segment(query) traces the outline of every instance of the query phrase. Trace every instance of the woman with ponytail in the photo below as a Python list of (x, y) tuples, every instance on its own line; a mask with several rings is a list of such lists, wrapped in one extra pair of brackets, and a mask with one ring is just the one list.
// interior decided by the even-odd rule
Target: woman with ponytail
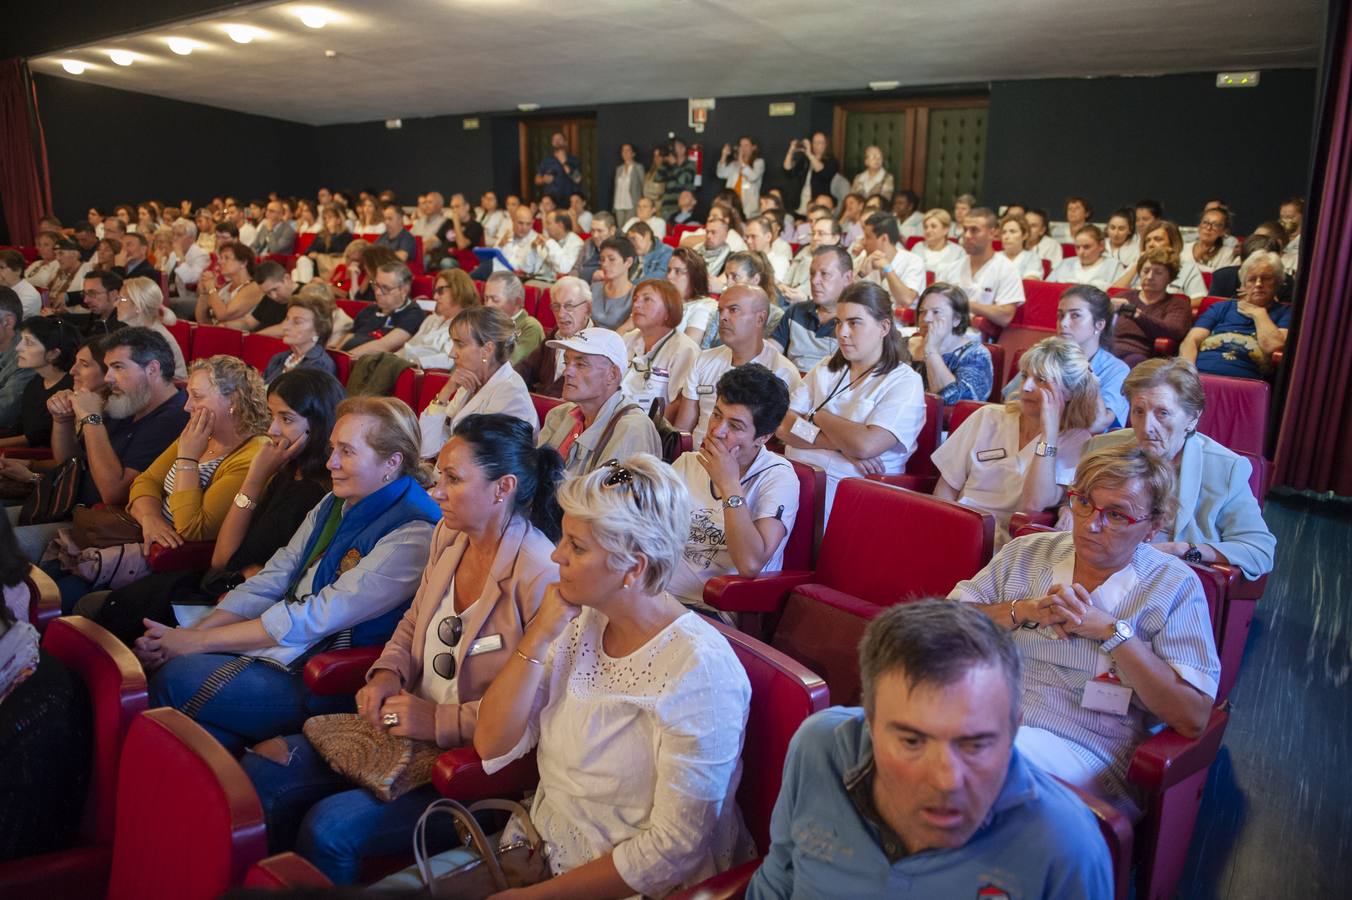
[[(546, 587), (559, 579), (558, 567), (550, 558), (561, 532), (562, 513), (554, 494), (564, 471), (561, 457), (549, 446), (536, 448), (530, 424), (499, 412), (462, 417), (437, 456), (437, 481), (430, 494), (443, 515), (432, 537), (430, 558), (415, 598), (356, 695), (357, 712), (377, 728), (394, 735), (451, 748), (469, 744), (474, 736), (480, 697), (514, 653), (526, 627), (540, 607)], [(272, 852), (294, 848), (338, 885), (356, 881), (363, 858), (406, 851), (418, 816), (438, 794), (429, 783), (386, 803), (334, 772), (302, 734), (267, 742), (242, 760), (263, 802)]]

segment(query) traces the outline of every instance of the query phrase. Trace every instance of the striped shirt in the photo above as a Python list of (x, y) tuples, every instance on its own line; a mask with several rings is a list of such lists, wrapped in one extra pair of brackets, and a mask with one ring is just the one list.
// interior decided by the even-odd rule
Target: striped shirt
[[(1127, 790), (1126, 775), (1132, 754), (1158, 722), (1134, 694), (1128, 714), (1122, 717), (1081, 707), (1085, 683), (1109, 670), (1111, 660), (1095, 640), (1077, 637), (1057, 641), (1049, 629), (1019, 629), (1012, 632), (1023, 662), (1022, 705), (1023, 725), (1045, 729), (1068, 741), (1084, 762), (1099, 772), (1102, 786), (1110, 795), (1140, 802)], [(1090, 594), (1095, 604), (1116, 618), (1131, 623), (1137, 635), (1188, 684), (1214, 699), (1220, 670), (1208, 608), (1200, 583), (1186, 564), (1143, 543), (1137, 547), (1129, 564)], [(1072, 533), (1030, 534), (1009, 542), (976, 577), (958, 583), (948, 598), (966, 602), (994, 604), (1047, 595), (1053, 585), (1072, 583), (1075, 557)], [(1130, 679), (1119, 671), (1123, 683), (1130, 687)]]
[[(165, 520), (171, 523), (174, 521), (168, 498), (173, 495), (178, 467), (175, 465), (170, 467), (163, 481), (163, 496), (161, 513)], [(198, 463), (199, 489), (204, 490), (210, 482), (216, 470), (230, 454), (226, 454), (218, 458), (202, 461)]]

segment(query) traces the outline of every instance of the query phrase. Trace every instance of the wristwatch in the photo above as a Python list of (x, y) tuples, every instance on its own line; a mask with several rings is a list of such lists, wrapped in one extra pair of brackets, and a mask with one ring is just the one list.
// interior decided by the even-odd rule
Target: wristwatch
[(258, 504), (250, 497), (241, 491), (236, 494), (234, 498), (234, 505), (241, 509), (249, 510), (256, 509)]
[(1034, 452), (1037, 456), (1049, 458), (1054, 458), (1057, 454), (1057, 447), (1049, 444), (1045, 441), (1040, 441), (1035, 444)]
[(1100, 650), (1106, 653), (1110, 653), (1123, 643), (1134, 636), (1134, 630), (1131, 624), (1124, 620), (1118, 620), (1114, 622), (1114, 628), (1115, 634), (1106, 641), (1100, 644)]
[(744, 497), (738, 495), (732, 495), (722, 500), (722, 509), (729, 509), (742, 507), (745, 503)]
[(104, 419), (100, 414), (92, 413), (81, 418), (79, 423), (82, 427), (92, 425), (100, 426), (104, 425)]
[(1192, 563), (1199, 563), (1203, 562), (1202, 554), (1199, 548), (1193, 543), (1189, 542), (1187, 551), (1182, 556), (1182, 560)]

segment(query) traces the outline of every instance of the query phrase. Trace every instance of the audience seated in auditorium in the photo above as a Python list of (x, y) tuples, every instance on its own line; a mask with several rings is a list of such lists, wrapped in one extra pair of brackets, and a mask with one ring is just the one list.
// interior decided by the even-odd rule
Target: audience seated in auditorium
[(949, 599), (976, 604), (993, 622), (1012, 633), (1023, 661), (1022, 722), (1015, 740), (1017, 749), (1038, 767), (1112, 803), (1135, 819), (1142, 810), (1126, 779), (1132, 753), (1159, 720), (1186, 737), (1197, 737), (1207, 723), (1221, 674), (1209, 611), (1201, 585), (1186, 565), (1153, 547), (1149, 540), (1175, 517), (1177, 483), (1172, 467), (1135, 446), (1121, 445), (1086, 454), (1081, 460), (1069, 496), (1073, 532), (1034, 534), (1011, 541), (976, 577), (958, 583)]
[(352, 239), (344, 248), (341, 261), (334, 266), (329, 278), (329, 282), (337, 297), (355, 299), (370, 292), (370, 281), (371, 273), (366, 264), (366, 254), (371, 253), (373, 259), (377, 256), (371, 243), (363, 239)]
[(707, 430), (717, 397), (717, 386), (722, 376), (731, 369), (751, 363), (762, 365), (785, 383), (789, 392), (797, 389), (801, 381), (797, 368), (763, 337), (770, 304), (764, 290), (755, 285), (733, 284), (717, 300), (717, 320), (715, 328), (720, 344), (700, 353), (680, 387), (680, 395), (668, 406), (667, 418), (678, 430), (692, 432), (693, 447), (699, 448)]
[(470, 276), (461, 269), (442, 269), (437, 274), (433, 290), (434, 309), (426, 315), (415, 334), (399, 351), (400, 356), (422, 369), (449, 369), (453, 367), (449, 323), (461, 311), (481, 304), (481, 299)]
[(1076, 236), (1082, 228), (1091, 223), (1094, 211), (1093, 207), (1087, 199), (1081, 196), (1070, 196), (1064, 203), (1065, 222), (1052, 223), (1049, 233), (1056, 241), (1063, 243), (1074, 243)]
[(845, 248), (836, 244), (826, 244), (813, 251), (810, 273), (811, 300), (793, 304), (784, 314), (771, 336), (785, 355), (803, 372), (837, 352), (836, 323), (836, 306), (843, 292), (854, 283), (855, 274), (851, 258)]
[(861, 279), (886, 287), (895, 308), (904, 309), (913, 307), (926, 282), (925, 265), (921, 258), (905, 249), (896, 218), (887, 213), (874, 213), (864, 222), (862, 244), (866, 256), (859, 267)]
[(632, 243), (626, 237), (614, 237), (602, 243), (600, 253), (600, 280), (594, 279), (591, 287), (592, 295), (592, 316), (597, 325), (622, 331), (633, 324), (629, 322), (632, 301), (633, 284), (629, 277), (637, 259), (637, 254)]
[(1258, 225), (1244, 240), (1235, 264), (1215, 270), (1207, 293), (1212, 297), (1234, 298), (1238, 296), (1241, 286), (1239, 276), (1241, 264), (1252, 254), (1261, 251), (1269, 251), (1281, 254), (1286, 275), (1277, 289), (1277, 299), (1283, 303), (1290, 303), (1294, 294), (1294, 283), (1293, 272), (1287, 265), (1281, 237), (1271, 237), (1277, 223)]
[(1130, 367), (1156, 354), (1153, 342), (1161, 337), (1180, 343), (1188, 333), (1192, 322), (1191, 300), (1181, 294), (1171, 293), (1170, 285), (1176, 280), (1179, 269), (1179, 258), (1165, 247), (1154, 247), (1142, 252), (1137, 263), (1139, 288), (1110, 298), (1115, 312), (1112, 351)]
[(893, 175), (885, 169), (883, 152), (879, 147), (871, 145), (865, 149), (863, 157), (865, 168), (853, 178), (851, 191), (866, 198), (877, 194), (890, 203), (895, 190)]
[(771, 267), (773, 279), (764, 285), (768, 291), (773, 283), (782, 279), (787, 273), (791, 258), (791, 248), (784, 241), (776, 239), (774, 221), (772, 217), (767, 215), (749, 219), (744, 228), (747, 251), (759, 253), (764, 256)]
[(1105, 290), (1113, 283), (1122, 268), (1116, 259), (1105, 251), (1103, 232), (1096, 225), (1083, 225), (1074, 235), (1075, 256), (1066, 258), (1054, 267), (1048, 280), (1055, 283), (1086, 284)]
[(588, 284), (599, 279), (600, 255), (601, 248), (605, 241), (616, 235), (616, 219), (610, 212), (597, 212), (593, 217), (590, 237), (583, 242), (576, 259), (572, 270), (569, 274), (579, 277)]
[(1300, 247), (1304, 208), (1304, 199), (1300, 197), (1291, 197), (1282, 203), (1279, 209), (1279, 222), (1286, 231), (1286, 244), (1282, 256), (1282, 262), (1289, 275), (1298, 269), (1300, 258)]
[(188, 219), (179, 219), (172, 227), (172, 251), (169, 257), (167, 268), (171, 307), (174, 300), (195, 304), (197, 284), (210, 263), (210, 255), (197, 244), (198, 229), (196, 225)]
[(704, 346), (709, 337), (709, 328), (717, 312), (717, 303), (709, 294), (709, 279), (703, 256), (689, 247), (682, 247), (671, 251), (665, 271), (661, 275), (675, 287), (682, 300), (682, 315), (678, 329), (698, 345)]
[(475, 211), (478, 220), (483, 227), (485, 244), (489, 246), (496, 246), (503, 233), (510, 231), (512, 222), (509, 212), (499, 207), (496, 192), (488, 191), (481, 195), (479, 207)]
[(1168, 287), (1169, 293), (1186, 295), (1191, 299), (1194, 310), (1201, 299), (1207, 295), (1207, 289), (1201, 271), (1195, 263), (1182, 256), (1183, 244), (1181, 235), (1176, 224), (1168, 220), (1158, 220), (1149, 226), (1144, 238), (1143, 246), (1134, 266), (1122, 273), (1112, 286), (1119, 288), (1139, 288), (1144, 254), (1151, 249), (1162, 248), (1168, 250), (1179, 263), (1179, 268)]
[(290, 540), (311, 510), (332, 489), (326, 463), (329, 454), (328, 439), (336, 419), (336, 410), (344, 398), (342, 386), (329, 374), (311, 369), (299, 369), (279, 375), (268, 387), (267, 404), (271, 419), (266, 439), (252, 459), (233, 502), (220, 525), (208, 568), (151, 573), (115, 591), (90, 593), (77, 604), (77, 611), (92, 617), (129, 646), (146, 633), (145, 618), (171, 627), (180, 624), (174, 606), (212, 607), (221, 596), (261, 570), (268, 560)]
[(990, 395), (994, 377), (992, 355), (978, 342), (969, 338), (970, 316), (967, 298), (961, 288), (937, 281), (923, 290), (917, 305), (919, 330), (909, 340), (908, 351), (912, 364), (922, 376), (925, 391), (938, 395), (945, 406), (951, 406), (961, 400), (986, 402)]
[(1026, 247), (1031, 236), (1031, 229), (1026, 218), (1022, 215), (1007, 213), (1000, 223), (1001, 254), (1011, 262), (1022, 279), (1043, 280), (1043, 261), (1036, 251)]
[(965, 256), (936, 272), (936, 280), (956, 284), (967, 294), (972, 314), (983, 316), (996, 327), (1007, 326), (1025, 298), (1020, 273), (1006, 256), (995, 252), (993, 246), (999, 223), (994, 211), (984, 207), (974, 207), (961, 220), (961, 244)]
[(85, 797), (93, 764), (93, 725), (89, 694), (82, 678), (40, 647), (40, 635), (30, 622), (30, 604), (37, 602), (26, 581), (31, 566), (18, 549), (8, 518), (0, 517), (0, 682), (0, 771), (5, 772), (0, 794), (0, 863), (65, 849), (74, 843), (85, 809)]
[[(496, 245), (510, 265), (510, 270), (522, 278), (537, 276), (542, 271), (543, 261), (544, 235), (533, 230), (534, 218), (530, 207), (522, 204), (513, 212), (511, 229)], [(501, 261), (493, 260), (492, 271), (504, 271), (508, 269)]]
[[(745, 671), (725, 638), (698, 614), (685, 609), (666, 592), (690, 527), (690, 503), (677, 476), (656, 458), (642, 455), (622, 459), (559, 488), (564, 534), (553, 556), (559, 564), (559, 583), (549, 588), (513, 654), (481, 698), (473, 741), (490, 774), (535, 748), (540, 776), (529, 815), (540, 835), (552, 848), (550, 889), (562, 896), (662, 896), (748, 860), (755, 852), (736, 805), (741, 751), (751, 694)], [(432, 858), (434, 872), (475, 858), (469, 850), (456, 849)], [(512, 820), (502, 834), (503, 844), (520, 839), (521, 825)], [(396, 884), (421, 884), (415, 869), (390, 879)]]
[(106, 238), (98, 241), (90, 260), (91, 266), (90, 271), (104, 271), (111, 272), (118, 268), (117, 258), (121, 253), (122, 242), (114, 238)]
[[(409, 230), (412, 236), (423, 238), (425, 251), (435, 246), (442, 228), (449, 218), (445, 208), (445, 199), (439, 191), (431, 191), (421, 197), (417, 206), (418, 215), (413, 218)], [(468, 208), (464, 201), (463, 195), (455, 195), (460, 197), (463, 214), (468, 214)]]
[(842, 244), (843, 236), (839, 223), (827, 208), (813, 206), (808, 213), (809, 234), (804, 244), (792, 258), (789, 265), (777, 286), (778, 291), (790, 304), (803, 302), (811, 297), (811, 261), (817, 247)]
[(728, 142), (723, 145), (716, 168), (716, 176), (724, 181), (726, 188), (736, 195), (742, 212), (748, 219), (760, 212), (760, 191), (765, 171), (765, 162), (759, 155), (759, 146), (754, 138), (743, 135), (735, 147)]
[(1063, 260), (1063, 249), (1060, 243), (1049, 235), (1050, 220), (1045, 210), (1037, 208), (1028, 208), (1023, 216), (1027, 226), (1028, 233), (1025, 246), (1043, 260), (1050, 262), (1054, 267)]
[(43, 305), (41, 296), (37, 288), (24, 278), (24, 258), (20, 252), (11, 248), (0, 250), (0, 287), (7, 288), (13, 291), (20, 301), (22, 318), (39, 315), (42, 311)]
[(354, 320), (351, 334), (344, 339), (341, 348), (355, 357), (384, 352), (396, 354), (418, 330), (426, 314), (410, 296), (412, 276), (407, 266), (399, 261), (383, 263), (376, 269), (372, 283), (375, 302), (359, 311)]
[(419, 417), (421, 456), (425, 459), (435, 458), (462, 419), (473, 414), (504, 414), (520, 419), (530, 425), (533, 433), (539, 429), (539, 421), (526, 384), (510, 363), (516, 338), (511, 320), (498, 308), (486, 305), (471, 307), (458, 313), (449, 326), (454, 367), (446, 384)]
[(914, 246), (914, 252), (921, 257), (928, 272), (936, 273), (964, 260), (965, 254), (962, 247), (949, 239), (953, 219), (947, 210), (936, 208), (925, 213), (923, 220), (923, 240)]
[(167, 343), (174, 361), (173, 378), (187, 379), (187, 367), (182, 348), (169, 330), (166, 323), (173, 324), (176, 320), (173, 313), (163, 308), (163, 295), (157, 283), (145, 278), (133, 278), (123, 282), (117, 302), (117, 316), (124, 326), (147, 328), (159, 334)]
[(258, 227), (250, 248), (258, 255), (289, 254), (294, 252), (297, 239), (295, 228), (284, 216), (282, 203), (276, 200), (267, 203), (264, 220)]
[(282, 264), (274, 259), (258, 262), (253, 273), (254, 282), (259, 286), (262, 296), (254, 307), (241, 321), (245, 330), (252, 332), (279, 327), (285, 317), (288, 302), (296, 290), (296, 284), (291, 275)]
[[(1090, 368), (1098, 382), (1100, 401), (1100, 413), (1091, 431), (1097, 433), (1107, 428), (1121, 427), (1128, 419), (1128, 404), (1121, 388), (1130, 368), (1104, 345), (1105, 328), (1113, 318), (1113, 308), (1109, 296), (1101, 290), (1090, 285), (1076, 284), (1064, 290), (1058, 302), (1057, 319), (1057, 335), (1074, 342), (1088, 359)], [(1003, 394), (1006, 400), (1015, 399), (1022, 386), (1022, 378), (1017, 373), (1006, 386)]]
[[(340, 262), (346, 248), (353, 241), (353, 236), (349, 230), (342, 209), (331, 203), (322, 207), (322, 230), (315, 235), (306, 253), (315, 265), (315, 276), (327, 279), (332, 272), (326, 270), (334, 267)], [(341, 259), (331, 259), (337, 256)]]
[(515, 342), (510, 359), (510, 366), (529, 368), (531, 359), (541, 350), (545, 336), (543, 327), (536, 318), (525, 311), (525, 288), (513, 273), (497, 272), (488, 278), (484, 288), (483, 305), (499, 310), (510, 320), (515, 336)]
[(1226, 242), (1231, 226), (1231, 212), (1225, 205), (1218, 205), (1206, 210), (1201, 216), (1197, 231), (1197, 240), (1183, 245), (1181, 258), (1194, 264), (1202, 272), (1211, 272), (1235, 263), (1236, 255), (1234, 247)]
[(771, 847), (745, 893), (748, 900), (814, 896), (882, 897), (903, 884), (907, 892), (924, 897), (1055, 897), (1079, 900), (1112, 896), (1113, 866), (1095, 817), (1077, 797), (1026, 755), (1014, 736), (1020, 731), (1022, 682), (1037, 661), (1021, 662), (1016, 643), (970, 607), (938, 600), (889, 606), (869, 623), (858, 651), (863, 708), (833, 707), (805, 720), (792, 742), (770, 828)]
[(544, 244), (540, 249), (541, 261), (538, 277), (541, 281), (552, 282), (572, 271), (576, 267), (584, 242), (574, 230), (575, 221), (570, 213), (556, 210), (545, 217), (543, 228)]
[(735, 231), (736, 217), (731, 207), (716, 204), (711, 208), (702, 232), (693, 232), (682, 239), (681, 246), (689, 246), (701, 254), (709, 273), (711, 287), (717, 292), (725, 285), (722, 279), (723, 268), (730, 253), (746, 250), (745, 240)]
[(1134, 227), (1134, 212), (1130, 207), (1124, 207), (1113, 212), (1107, 221), (1105, 230), (1106, 240), (1105, 252), (1116, 260), (1122, 268), (1133, 267), (1140, 252), (1140, 245), (1135, 236)]
[[(625, 232), (624, 236), (628, 238), (635, 249), (638, 259), (637, 270), (633, 277), (638, 281), (666, 277), (674, 248), (657, 238), (646, 223), (635, 221)], [(589, 240), (588, 247), (592, 246)]]
[[(562, 466), (553, 448), (536, 448), (529, 430), (518, 420), (498, 415), (473, 415), (462, 421), (439, 455), (437, 482), (430, 492), (441, 511), (425, 573), (413, 601), (356, 695), (357, 712), (377, 730), (450, 749), (472, 742), (480, 697), (521, 641), (525, 625), (537, 615), (545, 590), (558, 579), (558, 566), (550, 559), (560, 528), (555, 492)], [(269, 845), (274, 852), (294, 847), (338, 885), (356, 881), (362, 858), (406, 852), (418, 817), (438, 792), (428, 783), (386, 803), (334, 772), (303, 735), (295, 734), (261, 744), (242, 761), (259, 793), (268, 824)], [(431, 828), (433, 852), (459, 843)], [(481, 638), (496, 643), (486, 652), (479, 649)]]
[(789, 391), (781, 376), (756, 362), (724, 369), (716, 379), (716, 396), (710, 399), (711, 412), (704, 418), (707, 427), (694, 451), (680, 455), (672, 468), (683, 482), (694, 506), (683, 553), (668, 590), (686, 605), (710, 611), (703, 603), (704, 584), (712, 577), (731, 574), (753, 577), (764, 571), (781, 571), (784, 544), (798, 514), (799, 481), (790, 463), (764, 446), (788, 410)]
[[(772, 265), (763, 253), (749, 250), (730, 255), (725, 265), (725, 289), (737, 285), (756, 287), (766, 292), (771, 299), (765, 334), (771, 334), (778, 328), (788, 304), (785, 298), (778, 294)], [(689, 323), (686, 333), (694, 339), (698, 334), (700, 347), (705, 350), (718, 344), (718, 336), (716, 327), (717, 303), (711, 297), (708, 303), (709, 321), (701, 335), (693, 327), (698, 318), (692, 314), (685, 320)], [(687, 305), (688, 314), (691, 308)]]
[(1184, 359), (1150, 359), (1134, 368), (1122, 388), (1130, 403), (1130, 429), (1122, 429), (1093, 439), (1087, 451), (1134, 441), (1147, 452), (1172, 465), (1177, 481), (1178, 510), (1174, 518), (1165, 520), (1153, 538), (1156, 549), (1188, 561), (1229, 563), (1240, 568), (1250, 580), (1272, 571), (1276, 544), (1249, 484), (1251, 463), (1195, 429), (1206, 404), (1205, 390), (1194, 366)]
[(92, 270), (85, 275), (82, 294), (83, 305), (88, 315), (71, 315), (67, 321), (78, 329), (83, 337), (104, 336), (123, 327), (124, 323), (118, 318), (118, 307), (123, 281), (113, 270)]
[(150, 622), (133, 649), (151, 674), (150, 706), (172, 706), (192, 717), (237, 756), (252, 742), (298, 731), (308, 716), (351, 708), (347, 697), (320, 698), (308, 692), (299, 669), (310, 653), (339, 642), (360, 646), (386, 641), (407, 608), (428, 559), (430, 539), (440, 511), (418, 482), (417, 423), (409, 407), (394, 398), (360, 397), (343, 400), (332, 435), (329, 462), (333, 490), (309, 514), (290, 540), (256, 574), (228, 593), (204, 619), (189, 628)]
[(1082, 351), (1070, 340), (1053, 336), (1036, 344), (1021, 356), (1019, 371), (1022, 381), (1018, 397), (1002, 405), (988, 405), (971, 414), (935, 451), (932, 458), (940, 476), (933, 494), (995, 515), (997, 548), (1009, 539), (1009, 518), (1015, 512), (1035, 513), (1058, 505), (1074, 476), (1077, 463), (1100, 411), (1099, 386)]
[(256, 261), (255, 255), (249, 247), (240, 242), (230, 244), (220, 250), (217, 255), (220, 277), (208, 269), (200, 276), (194, 319), (200, 325), (221, 325), (247, 331), (245, 319), (264, 296), (262, 289), (253, 279)]
[(18, 349), (20, 324), (25, 318), (20, 300), (11, 288), (0, 286), (0, 429), (11, 430), (18, 424), (22, 408), (22, 398), (28, 382), (38, 376), (36, 370), (19, 366)]
[[(557, 282), (551, 291), (550, 305), (556, 324), (556, 328), (547, 335), (547, 340), (572, 337), (584, 328), (592, 327), (591, 316), (591, 289), (581, 278), (566, 275)], [(526, 379), (532, 392), (551, 397), (559, 397), (563, 387), (564, 351), (545, 346), (535, 358), (533, 370)]]
[[(92, 269), (92, 264), (81, 260), (77, 245), (64, 237), (56, 243), (56, 259), (57, 267), (48, 288), (47, 307), (55, 313), (77, 310), (80, 305), (84, 274)], [(147, 262), (137, 270), (158, 281), (158, 272)], [(133, 246), (137, 243), (131, 240), (126, 246)]]
[(1194, 363), (1200, 372), (1216, 375), (1250, 378), (1267, 378), (1275, 372), (1272, 355), (1285, 347), (1292, 307), (1278, 301), (1277, 292), (1285, 277), (1284, 266), (1278, 254), (1268, 251), (1250, 254), (1240, 268), (1240, 281), (1243, 286), (1242, 298), (1216, 303), (1204, 312), (1188, 332), (1179, 349), (1179, 356)]
[[(656, 203), (648, 198), (639, 198), (637, 209), (633, 215), (624, 219), (619, 219), (618, 212), (614, 218), (616, 222), (623, 222), (622, 232), (627, 232), (634, 224), (643, 223), (651, 229), (655, 239), (660, 243), (667, 235), (667, 222), (658, 215)], [(593, 217), (593, 226), (596, 221)]]
[(393, 250), (401, 262), (407, 263), (416, 254), (416, 241), (413, 235), (404, 229), (404, 216), (401, 207), (394, 203), (383, 205), (382, 214), (384, 229), (376, 239), (375, 245), (386, 246)]
[(28, 379), (19, 398), (19, 413), (15, 427), (18, 433), (8, 437), (0, 437), (0, 448), (46, 447), (50, 445), (53, 425), (52, 414), (48, 408), (48, 400), (58, 392), (69, 391), (73, 385), (70, 373), (80, 341), (79, 331), (64, 318), (39, 316), (26, 318), (19, 326), (19, 340), (16, 346), (18, 368), (34, 371), (37, 377)]
[(44, 230), (39, 232), (36, 240), (37, 258), (22, 270), (22, 277), (36, 289), (40, 290), (49, 288), (58, 268), (56, 257), (56, 247), (63, 237), (57, 232)]
[(654, 400), (661, 400), (663, 409), (676, 398), (700, 352), (699, 345), (679, 330), (683, 309), (679, 291), (670, 281), (653, 278), (634, 287), (630, 319), (634, 328), (623, 335), (628, 363), (620, 388), (626, 399), (647, 412)]
[(326, 344), (332, 332), (333, 303), (311, 293), (303, 293), (292, 297), (287, 301), (285, 318), (280, 324), (280, 337), (289, 349), (280, 351), (270, 359), (262, 373), (265, 383), (270, 385), (283, 373), (300, 370), (315, 370), (332, 376), (336, 374), (336, 365), (326, 350)]
[(565, 402), (549, 411), (540, 429), (539, 444), (553, 446), (564, 459), (566, 474), (571, 477), (587, 474), (608, 460), (636, 453), (660, 454), (659, 438), (647, 411), (629, 402), (620, 389), (630, 362), (624, 340), (614, 331), (598, 327), (587, 327), (568, 337), (547, 341), (546, 348), (564, 351), (561, 396)]
[(900, 474), (914, 449), (925, 418), (924, 387), (919, 376), (909, 365), (910, 360), (897, 332), (890, 296), (879, 285), (864, 282), (851, 284), (842, 292), (835, 309), (838, 348), (809, 371), (791, 399), (790, 409), (776, 435), (786, 445), (789, 458), (821, 467), (827, 474), (826, 516), (829, 512), (840, 479), (871, 474)]

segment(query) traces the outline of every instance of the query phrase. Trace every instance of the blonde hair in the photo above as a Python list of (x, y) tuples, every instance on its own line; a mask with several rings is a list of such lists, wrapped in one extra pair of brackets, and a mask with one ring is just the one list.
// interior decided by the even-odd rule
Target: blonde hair
[(1165, 268), (1170, 274), (1171, 283), (1178, 275), (1181, 268), (1181, 261), (1178, 254), (1165, 248), (1158, 247), (1142, 252), (1139, 256), (1139, 270), (1143, 272), (1147, 265), (1158, 265)]
[(251, 436), (266, 433), (271, 417), (266, 400), (266, 387), (258, 371), (236, 357), (224, 355), (217, 355), (194, 361), (189, 368), (188, 376), (201, 371), (206, 374), (209, 382), (233, 407), (236, 428), (241, 434)]
[(150, 279), (142, 276), (129, 279), (122, 283), (121, 293), (134, 307), (137, 318), (137, 322), (127, 322), (128, 325), (151, 327), (162, 320), (166, 326), (174, 324), (177, 320), (171, 311), (164, 307), (164, 297), (159, 285)]
[[(1049, 337), (1039, 342), (1025, 352), (1020, 361), (1019, 372), (1026, 377), (1031, 375), (1056, 384), (1066, 394), (1062, 425), (1064, 429), (1090, 429), (1098, 418), (1100, 387), (1082, 350), (1072, 341), (1057, 337)], [(1018, 411), (1019, 403), (1017, 397), (1007, 404), (1008, 408)]]
[(945, 228), (950, 228), (952, 224), (952, 216), (947, 210), (939, 208), (932, 209), (925, 213), (922, 219), (922, 224), (932, 219), (936, 220)]
[(437, 285), (445, 284), (452, 291), (452, 303), (462, 310), (480, 305), (480, 299), (472, 279), (463, 269), (456, 269), (443, 269), (437, 274), (434, 284), (434, 290)]
[(665, 589), (682, 557), (691, 521), (691, 502), (684, 484), (671, 467), (650, 454), (638, 454), (618, 462), (629, 474), (628, 482), (607, 486), (605, 482), (617, 475), (615, 466), (601, 465), (587, 475), (566, 481), (559, 489), (557, 499), (565, 514), (588, 524), (597, 542), (608, 555), (607, 565), (612, 572), (620, 572), (633, 566), (640, 554), (648, 561), (640, 585), (646, 593), (656, 593)]
[(1177, 482), (1172, 463), (1156, 459), (1133, 442), (1110, 445), (1083, 456), (1078, 463), (1072, 490), (1087, 497), (1099, 485), (1121, 486), (1138, 479), (1144, 488), (1151, 518), (1156, 527), (1169, 527), (1174, 520), (1178, 509)]
[(514, 327), (511, 319), (498, 308), (476, 305), (462, 310), (451, 320), (449, 327), (453, 336), (458, 330), (463, 337), (467, 337), (481, 348), (491, 342), (494, 348), (493, 359), (499, 365), (506, 363), (515, 349), (516, 339)]
[(349, 415), (370, 417), (376, 426), (363, 432), (363, 436), (368, 446), (381, 457), (387, 459), (397, 454), (401, 455), (400, 474), (412, 477), (425, 487), (431, 483), (430, 475), (420, 469), (420, 453), (421, 436), (417, 418), (410, 407), (401, 400), (391, 397), (361, 396), (346, 398), (337, 408), (337, 418)]

